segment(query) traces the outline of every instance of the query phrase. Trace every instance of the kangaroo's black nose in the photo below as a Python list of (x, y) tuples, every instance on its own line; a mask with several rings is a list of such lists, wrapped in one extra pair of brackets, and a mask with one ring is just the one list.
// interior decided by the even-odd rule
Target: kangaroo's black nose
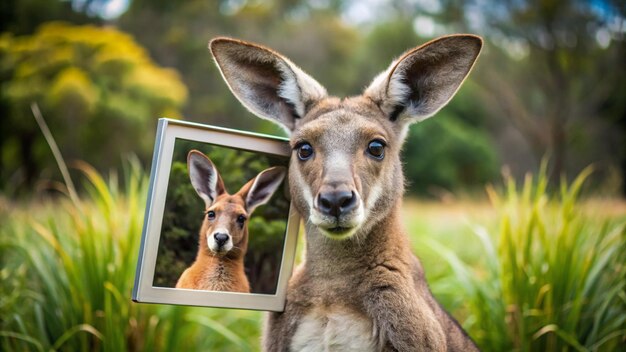
[(354, 209), (357, 205), (357, 199), (356, 194), (352, 191), (331, 191), (318, 194), (318, 207), (319, 211), (326, 215), (337, 217), (339, 217)]
[(228, 240), (229, 239), (229, 235), (224, 233), (216, 233), (215, 235), (214, 233), (214, 238), (218, 246), (218, 247), (222, 247)]

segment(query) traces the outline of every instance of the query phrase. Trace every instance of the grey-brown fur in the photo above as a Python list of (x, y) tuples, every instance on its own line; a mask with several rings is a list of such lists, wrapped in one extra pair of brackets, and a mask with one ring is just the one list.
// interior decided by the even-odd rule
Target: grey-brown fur
[[(327, 96), (324, 88), (281, 55), (261, 46), (225, 38), (213, 39), (210, 48), (229, 87), (245, 106), (259, 116), (277, 122), (290, 132), (294, 152), (289, 171), (290, 190), (294, 204), (306, 221), (306, 253), (304, 261), (295, 271), (289, 283), (285, 312), (271, 314), (266, 325), (263, 343), (266, 351), (302, 350), (307, 351), (342, 350), (409, 351), (472, 351), (478, 349), (453, 319), (438, 305), (428, 288), (420, 262), (411, 252), (408, 240), (399, 217), (404, 183), (399, 155), (409, 124), (430, 117), (449, 101), (469, 72), (481, 49), (482, 39), (469, 35), (457, 35), (440, 38), (407, 52), (372, 82), (363, 95), (344, 99)], [(298, 159), (305, 143), (315, 151), (306, 160)], [(385, 144), (383, 157), (371, 147), (373, 142)]]

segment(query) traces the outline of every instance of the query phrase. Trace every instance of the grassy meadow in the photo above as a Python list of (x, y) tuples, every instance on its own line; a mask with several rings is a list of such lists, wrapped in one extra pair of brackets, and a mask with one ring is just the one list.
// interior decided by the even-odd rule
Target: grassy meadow
[[(510, 179), (500, 187), (488, 188), (489, 201), (462, 200), (444, 203), (406, 199), (404, 217), (414, 251), (423, 260), (431, 288), (440, 301), (459, 321), (484, 351), (615, 351), (626, 340), (626, 203), (614, 200), (580, 199), (579, 194), (584, 185), (585, 171), (576, 181), (548, 196), (545, 172), (517, 183)], [(259, 351), (263, 312), (132, 303), (130, 299), (147, 191), (147, 174), (130, 163), (123, 177), (103, 177), (87, 166), (82, 166), (87, 193), (73, 201), (69, 198), (23, 204), (0, 198), (0, 351), (170, 351), (174, 350)]]

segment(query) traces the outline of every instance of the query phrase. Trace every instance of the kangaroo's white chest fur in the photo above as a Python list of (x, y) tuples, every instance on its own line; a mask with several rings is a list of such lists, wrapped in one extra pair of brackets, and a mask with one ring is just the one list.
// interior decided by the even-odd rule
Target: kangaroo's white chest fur
[(291, 351), (313, 352), (324, 351), (355, 351), (363, 352), (379, 350), (377, 342), (376, 330), (371, 320), (367, 317), (361, 314), (342, 307), (330, 307), (328, 308), (315, 308), (302, 318), (292, 339), (290, 347)]

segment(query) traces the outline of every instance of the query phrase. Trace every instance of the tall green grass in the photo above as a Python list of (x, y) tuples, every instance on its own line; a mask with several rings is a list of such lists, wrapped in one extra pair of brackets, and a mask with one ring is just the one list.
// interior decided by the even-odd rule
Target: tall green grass
[(114, 176), (107, 182), (93, 169), (85, 165), (80, 166), (86, 177), (86, 195), (80, 199), (50, 201), (21, 207), (8, 204), (0, 206), (0, 351), (47, 351), (54, 350), (77, 351), (146, 351), (201, 350), (224, 351), (238, 350), (247, 351), (258, 349), (260, 313), (256, 312), (173, 306), (138, 304), (131, 302), (130, 293), (134, 278), (147, 192), (147, 179), (137, 166), (131, 163), (125, 175), (123, 191)]
[[(113, 176), (107, 181), (90, 167), (82, 165), (87, 192), (83, 196), (20, 206), (0, 199), (0, 351), (50, 351), (170, 351), (175, 350), (252, 351), (259, 350), (260, 312), (131, 303), (130, 299), (147, 191), (147, 179), (139, 168), (131, 162), (121, 183)], [(519, 189), (512, 179), (503, 192), (489, 191), (497, 214), (498, 229), (489, 233), (491, 220), (484, 220), (485, 226), (475, 226), (474, 231), (453, 233), (464, 226), (456, 214), (440, 214), (443, 224), (412, 216), (408, 226), (417, 233), (438, 235), (417, 240), (415, 248), (424, 261), (433, 291), (446, 306), (458, 309), (454, 312), (484, 351), (605, 351), (618, 350), (626, 340), (626, 218), (612, 219), (589, 215), (578, 199), (587, 171), (568, 186), (564, 184), (558, 196), (550, 198), (544, 171), (536, 177), (528, 177)], [(443, 245), (440, 237), (451, 233), (444, 242), (456, 247), (454, 251)], [(450, 269), (437, 271), (437, 264), (443, 260)]]
[(626, 227), (624, 219), (609, 219), (589, 215), (580, 208), (579, 195), (582, 186), (591, 170), (584, 170), (569, 186), (563, 181), (557, 196), (549, 197), (546, 173), (544, 167), (537, 177), (528, 176), (519, 190), (514, 180), (507, 180), (505, 191), (498, 193), (492, 187), (489, 192), (492, 203), (499, 213), (497, 233), (491, 234), (483, 227), (477, 226), (470, 241), (481, 245), (482, 258), (474, 268), (469, 267), (456, 253), (432, 239), (424, 242), (452, 268), (448, 276), (438, 278), (449, 282), (445, 295), (457, 297), (463, 307), (464, 326), (484, 351), (616, 351), (624, 347), (626, 342)]

